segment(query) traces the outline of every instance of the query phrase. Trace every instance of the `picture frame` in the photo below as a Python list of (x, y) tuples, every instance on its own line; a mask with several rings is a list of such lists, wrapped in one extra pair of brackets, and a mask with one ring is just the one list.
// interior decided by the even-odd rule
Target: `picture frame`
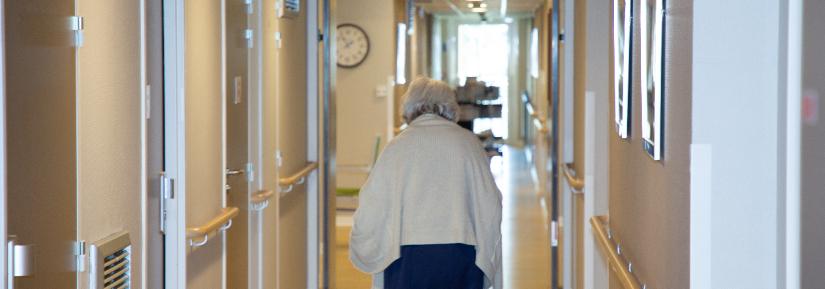
[(632, 27), (633, 9), (633, 0), (614, 0), (613, 4), (613, 32), (612, 36), (613, 46), (613, 60), (611, 64), (613, 70), (614, 90), (614, 108), (616, 129), (620, 138), (625, 139), (629, 138), (630, 132), (630, 128), (632, 100), (632, 45), (633, 31)]
[(642, 118), (642, 127), (643, 149), (655, 160), (661, 160), (662, 156), (664, 131), (664, 48), (665, 43), (664, 39), (665, 17), (664, 8), (665, 0), (642, 0), (641, 15), (641, 54)]

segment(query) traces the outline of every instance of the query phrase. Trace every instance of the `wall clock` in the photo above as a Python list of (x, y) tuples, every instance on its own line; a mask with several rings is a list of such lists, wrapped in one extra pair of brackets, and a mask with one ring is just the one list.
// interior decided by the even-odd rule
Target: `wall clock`
[(370, 47), (369, 38), (363, 29), (354, 24), (342, 24), (337, 27), (336, 33), (337, 57), (337, 64), (339, 67), (350, 68), (356, 67), (364, 61), (368, 55)]

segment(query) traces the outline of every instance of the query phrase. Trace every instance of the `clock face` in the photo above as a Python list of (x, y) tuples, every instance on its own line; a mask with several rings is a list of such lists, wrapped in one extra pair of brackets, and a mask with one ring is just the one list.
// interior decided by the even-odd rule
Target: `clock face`
[(343, 67), (355, 67), (361, 64), (366, 58), (369, 52), (370, 45), (368, 37), (364, 31), (358, 26), (351, 24), (342, 24), (337, 27), (336, 35), (337, 53), (337, 65)]

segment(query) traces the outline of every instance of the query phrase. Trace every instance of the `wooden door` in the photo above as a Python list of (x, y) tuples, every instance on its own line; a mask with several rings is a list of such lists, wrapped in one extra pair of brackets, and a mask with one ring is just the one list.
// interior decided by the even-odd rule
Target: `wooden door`
[(226, 235), (232, 223), (231, 218), (237, 211), (226, 208), (225, 156), (226, 152), (225, 133), (225, 52), (224, 22), (225, 2), (220, 0), (168, 0), (164, 2), (165, 128), (165, 162), (166, 176), (174, 180), (174, 188), (166, 204), (167, 214), (166, 255), (166, 288), (226, 288)]
[(6, 170), (7, 186), (7, 228), (17, 244), (32, 246), (29, 260), (34, 263), (30, 276), (14, 278), (15, 288), (74, 288), (76, 284), (76, 271), (73, 252), (77, 233), (76, 150), (76, 61), (75, 34), (66, 23), (75, 12), (75, 2), (71, 0), (32, 0), (28, 1), (4, 1), (5, 32), (6, 134), (6, 167), (14, 169)]
[(227, 236), (227, 288), (254, 288), (249, 277), (249, 271), (254, 269), (250, 266), (250, 248), (248, 240), (250, 240), (250, 208), (249, 204), (252, 191), (252, 180), (255, 176), (251, 163), (249, 146), (250, 134), (249, 118), (252, 107), (249, 98), (249, 50), (253, 44), (252, 39), (247, 39), (248, 15), (251, 7), (243, 0), (228, 0), (225, 5), (226, 33), (225, 41), (226, 55), (225, 96), (226, 118), (226, 160), (227, 164), (226, 177), (226, 198), (229, 206), (239, 208), (239, 214), (233, 221), (233, 232)]
[[(277, 145), (282, 158), (278, 177), (287, 177), (301, 171), (308, 163), (307, 79), (307, 43), (306, 14), (311, 12), (306, 10), (306, 1), (301, 1), (300, 12), (290, 16), (278, 18), (277, 29), (281, 34), (280, 46), (277, 51), (278, 71), (276, 78), (277, 88)], [(292, 190), (282, 196), (279, 202), (279, 288), (306, 288), (307, 284), (309, 247), (307, 233), (309, 226), (307, 217), (308, 199), (306, 183), (293, 186)]]

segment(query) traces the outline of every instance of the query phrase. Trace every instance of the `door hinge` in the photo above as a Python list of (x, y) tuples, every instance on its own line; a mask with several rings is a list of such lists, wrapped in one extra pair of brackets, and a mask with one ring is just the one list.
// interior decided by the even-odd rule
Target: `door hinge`
[(276, 167), (279, 168), (283, 165), (282, 162), (283, 158), (282, 153), (280, 150), (276, 150), (275, 155), (275, 157)]
[(147, 84), (145, 87), (145, 99), (144, 103), (145, 107), (145, 119), (147, 119), (147, 120), (151, 118), (151, 85)]
[(85, 24), (84, 17), (78, 16), (70, 16), (69, 19), (69, 24), (70, 30), (74, 31), (74, 43), (73, 43), (75, 47), (83, 47), (83, 31), (85, 28)]
[(319, 31), (318, 34), (318, 40), (319, 42), (323, 42), (324, 40), (324, 36), (323, 32)]
[(86, 241), (82, 240), (75, 241), (74, 255), (76, 259), (76, 272), (86, 272)]
[(246, 9), (246, 13), (250, 15), (254, 13), (253, 2), (253, 0), (245, 0)]
[(283, 0), (276, 0), (275, 3), (275, 7), (274, 7), (276, 11), (276, 16), (277, 14), (279, 18), (283, 17)]
[(245, 29), (244, 32), (244, 36), (246, 41), (247, 47), (248, 48), (253, 48), (254, 46), (253, 30), (251, 29)]
[(165, 172), (161, 172), (159, 178), (159, 185), (160, 217), (160, 229), (161, 233), (166, 234), (166, 227), (168, 212), (166, 204), (168, 200), (175, 198), (175, 186), (174, 179), (169, 177), (165, 175)]
[(17, 239), (16, 235), (8, 235), (7, 252), (7, 288), (14, 288), (14, 277), (32, 276), (35, 272), (34, 260), (35, 250), (36, 246), (34, 244), (22, 245), (17, 244)]
[(282, 45), (281, 33), (276, 31), (274, 36), (275, 40), (276, 48), (280, 49)]
[(254, 181), (254, 164), (250, 163), (247, 163), (246, 166), (246, 172), (247, 182), (251, 183), (252, 182)]
[(554, 247), (558, 247), (558, 222), (556, 221), (552, 221), (551, 224), (551, 246)]

